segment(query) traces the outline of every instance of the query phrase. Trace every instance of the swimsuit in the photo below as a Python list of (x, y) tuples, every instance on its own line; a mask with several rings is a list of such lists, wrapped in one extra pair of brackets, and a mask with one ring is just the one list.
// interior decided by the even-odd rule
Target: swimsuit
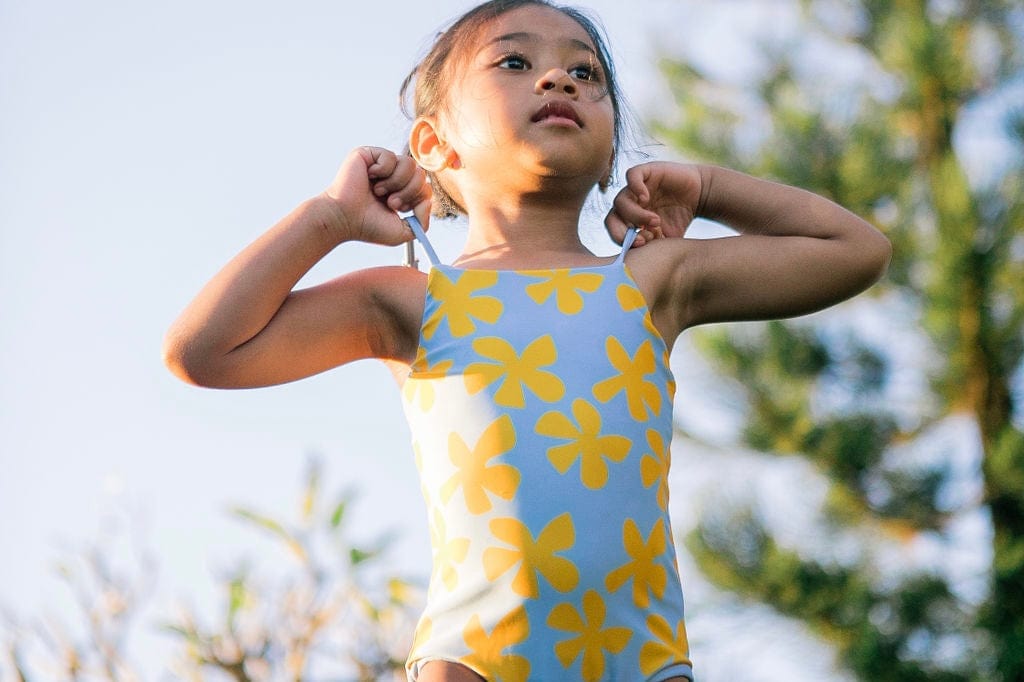
[(674, 386), (664, 342), (653, 325), (644, 298), (623, 263), (633, 232), (615, 263), (602, 266), (520, 271), (467, 270), (441, 265), (418, 225), (412, 225), (431, 259), (418, 352), (402, 391), (430, 526), (433, 561), (427, 604), (417, 628), (407, 668), (410, 681), (429, 660), (455, 661), (492, 682), (580, 680), (661, 681), (678, 675), (692, 679), (683, 614), (684, 608), (668, 513), (667, 480)]

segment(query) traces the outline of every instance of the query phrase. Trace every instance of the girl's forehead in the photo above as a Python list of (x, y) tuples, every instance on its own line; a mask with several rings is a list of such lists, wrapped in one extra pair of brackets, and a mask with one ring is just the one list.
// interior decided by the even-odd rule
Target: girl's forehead
[(477, 49), (482, 49), (491, 44), (511, 41), (528, 42), (546, 42), (551, 40), (575, 44), (588, 51), (595, 52), (592, 38), (583, 26), (571, 17), (553, 8), (537, 5), (528, 5), (510, 11), (496, 17), (482, 27), (477, 37)]

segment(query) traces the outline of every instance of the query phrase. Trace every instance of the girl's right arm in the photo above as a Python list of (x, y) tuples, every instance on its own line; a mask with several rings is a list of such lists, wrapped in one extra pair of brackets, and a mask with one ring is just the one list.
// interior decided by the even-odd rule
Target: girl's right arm
[(408, 344), (408, 293), (412, 280), (423, 276), (408, 268), (381, 268), (358, 271), (306, 290), (292, 290), (307, 271), (340, 243), (355, 240), (388, 245), (405, 243), (413, 236), (394, 211), (413, 210), (425, 226), (429, 217), (430, 190), (423, 172), (412, 159), (380, 148), (360, 147), (347, 157), (329, 188), (319, 196), (305, 202), (231, 260), (198, 294), (169, 329), (164, 342), (164, 360), (171, 371), (187, 382), (210, 387), (231, 388), (263, 386), (295, 380), (353, 360), (371, 357), (402, 359), (409, 353)]

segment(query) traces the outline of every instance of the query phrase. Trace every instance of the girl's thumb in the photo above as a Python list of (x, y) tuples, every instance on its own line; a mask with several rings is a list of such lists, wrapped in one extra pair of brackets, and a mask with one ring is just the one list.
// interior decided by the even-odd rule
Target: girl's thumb
[(432, 195), (429, 183), (426, 186), (426, 196), (414, 206), (413, 213), (419, 221), (425, 232), (429, 228), (429, 224), (431, 215), (432, 203)]

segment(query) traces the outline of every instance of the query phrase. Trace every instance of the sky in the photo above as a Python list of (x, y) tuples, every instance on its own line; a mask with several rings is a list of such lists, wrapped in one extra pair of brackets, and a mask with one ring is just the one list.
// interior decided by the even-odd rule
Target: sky
[[(113, 514), (130, 517), (161, 564), (152, 609), (159, 612), (180, 595), (213, 595), (216, 574), (254, 546), (252, 533), (231, 520), (225, 509), (238, 503), (288, 517), (295, 506), (307, 457), (321, 456), (327, 493), (353, 488), (362, 492), (354, 516), (368, 533), (401, 527), (400, 560), (404, 569), (425, 576), (429, 553), (425, 520), (397, 390), (382, 365), (360, 363), (289, 385), (252, 391), (213, 391), (186, 386), (160, 364), (161, 337), (175, 316), (220, 265), (285, 213), (326, 186), (344, 155), (356, 145), (402, 146), (407, 124), (397, 108), (397, 87), (436, 30), (473, 3), (457, 1), (409, 2), (187, 0), (165, 3), (6, 0), (0, 4), (0, 289), (4, 298), (0, 337), (0, 548), (0, 607), (26, 619), (67, 606), (52, 567), (59, 554), (84, 546)], [(640, 113), (665, 105), (655, 68), (657, 50), (680, 48), (706, 55), (742, 45), (735, 35), (764, 20), (767, 2), (756, 12), (718, 14), (696, 27), (693, 12), (670, 0), (595, 0), (584, 3), (605, 21), (626, 92)], [(741, 661), (761, 660), (743, 679), (824, 679), (830, 666), (828, 653), (805, 642), (795, 626), (772, 620), (774, 654), (764, 652), (765, 634), (743, 631), (745, 621), (731, 618), (733, 605), (684, 570), (684, 589), (698, 609), (690, 625), (696, 663), (707, 682), (731, 678)], [(307, 278), (315, 282), (362, 266), (401, 262), (400, 249), (356, 245), (330, 255)], [(443, 260), (457, 251), (461, 233), (456, 226), (432, 230)], [(675, 368), (683, 386), (704, 371), (681, 356)], [(776, 468), (777, 485), (795, 485), (802, 472)], [(706, 471), (679, 485), (714, 485)], [(141, 647), (161, 654), (161, 640), (144, 636)], [(739, 477), (747, 464), (740, 454), (733, 464)]]

